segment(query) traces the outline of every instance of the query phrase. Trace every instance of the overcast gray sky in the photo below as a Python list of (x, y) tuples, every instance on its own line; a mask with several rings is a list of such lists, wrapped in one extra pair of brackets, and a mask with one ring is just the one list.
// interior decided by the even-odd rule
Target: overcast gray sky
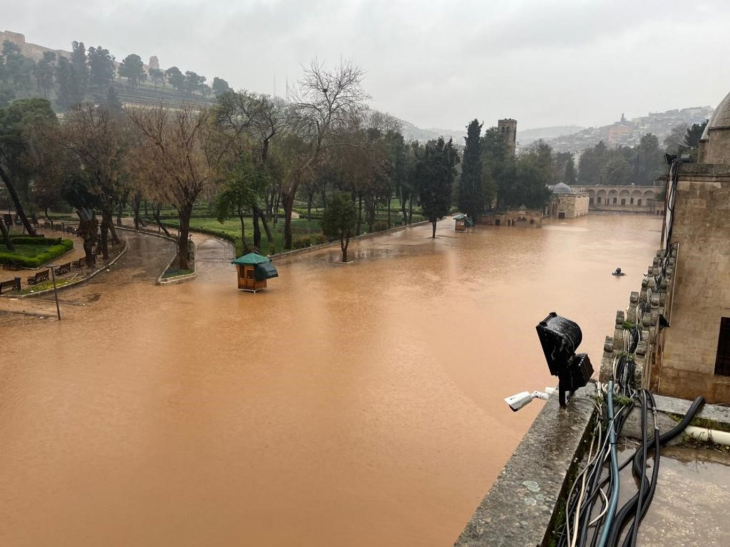
[(278, 95), (283, 94), (285, 80), (298, 80), (302, 66), (315, 56), (331, 65), (344, 57), (352, 60), (367, 72), (365, 87), (373, 98), (373, 106), (421, 126), (460, 129), (476, 116), (491, 126), (501, 117), (516, 117), (522, 129), (558, 125), (598, 126), (617, 120), (624, 111), (629, 118), (656, 111), (693, 106), (716, 106), (730, 89), (730, 0), (425, 0), (415, 1), (377, 0), (0, 0), (0, 29), (24, 33), (29, 42), (67, 50), (73, 40), (108, 48), (118, 59), (135, 52), (146, 61), (157, 54), (163, 69), (172, 66), (226, 79), (234, 87), (272, 94), (276, 77)]

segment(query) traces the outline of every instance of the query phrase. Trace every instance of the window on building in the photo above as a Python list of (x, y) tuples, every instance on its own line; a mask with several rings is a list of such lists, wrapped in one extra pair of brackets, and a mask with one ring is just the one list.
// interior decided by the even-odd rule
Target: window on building
[(718, 345), (715, 368), (715, 375), (730, 376), (730, 318), (724, 316), (721, 321)]
[(621, 205), (626, 205), (626, 200), (624, 199), (621, 200)]
[(602, 198), (600, 197), (595, 198), (597, 199), (597, 203), (600, 204), (601, 204), (602, 200)]
[(630, 204), (633, 205), (634, 203), (634, 198), (630, 198)]
[(640, 199), (637, 200), (637, 205), (640, 206), (642, 205), (642, 200)]
[(593, 198), (589, 198), (589, 205), (593, 205)]
[(613, 199), (613, 204), (617, 204), (617, 199), (615, 196)]

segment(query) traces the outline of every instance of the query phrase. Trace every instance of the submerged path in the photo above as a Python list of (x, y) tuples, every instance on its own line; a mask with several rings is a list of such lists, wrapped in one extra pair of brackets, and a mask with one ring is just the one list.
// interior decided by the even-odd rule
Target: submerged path
[[(237, 291), (229, 246), (212, 238), (198, 237), (198, 279), (175, 286), (155, 286), (155, 280), (175, 252), (171, 241), (125, 232), (130, 248), (114, 268), (86, 284), (61, 292), (63, 321), (0, 313), (0, 440), (0, 544), (18, 546), (57, 545), (89, 546), (310, 545), (451, 545), (540, 408), (539, 401), (515, 415), (501, 401), (507, 394), (553, 385), (533, 327), (552, 310), (578, 321), (585, 335), (581, 350), (597, 356), (617, 309), (624, 306), (629, 292), (636, 289), (659, 241), (660, 219), (638, 216), (590, 216), (537, 230), (496, 227), (456, 235), (450, 222), (441, 223), (434, 242), (428, 225), (352, 243), (353, 264), (340, 265), (338, 247), (277, 259), (280, 277), (270, 281), (268, 290), (254, 295)], [(619, 265), (628, 275), (620, 280), (609, 275)], [(38, 305), (54, 306), (46, 297)]]

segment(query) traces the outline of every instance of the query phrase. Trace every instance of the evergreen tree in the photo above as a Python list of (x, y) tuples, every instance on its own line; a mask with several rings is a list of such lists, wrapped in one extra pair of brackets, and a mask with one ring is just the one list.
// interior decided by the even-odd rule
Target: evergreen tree
[(105, 105), (109, 112), (115, 115), (119, 115), (123, 113), (123, 107), (118, 94), (114, 88), (115, 87), (109, 86), (107, 96), (105, 101)]
[(458, 206), (473, 222), (477, 221), (484, 208), (484, 200), (482, 182), (481, 124), (475, 118), (467, 127), (467, 135), (465, 142), (458, 199)]
[(178, 67), (173, 66), (165, 71), (165, 77), (172, 87), (178, 91), (183, 91), (185, 87), (185, 77), (182, 73)]
[(78, 42), (74, 41), (72, 45), (71, 64), (75, 80), (75, 85), (77, 88), (77, 103), (83, 102), (85, 96), (88, 88), (89, 78), (89, 68), (87, 62), (86, 50), (83, 42)]
[(91, 85), (101, 89), (108, 87), (114, 78), (115, 71), (114, 58), (107, 49), (99, 46), (95, 48), (91, 46), (88, 50), (88, 60)]
[(213, 92), (217, 98), (218, 97), (226, 92), (230, 90), (229, 83), (225, 80), (214, 76), (212, 87)]
[(144, 70), (144, 65), (139, 55), (134, 54), (130, 54), (123, 60), (118, 69), (119, 76), (127, 79), (128, 83), (132, 88), (136, 88), (140, 83), (146, 80), (147, 76)]
[(570, 157), (565, 163), (564, 176), (564, 182), (569, 185), (573, 185), (577, 182), (575, 164), (573, 155), (571, 152)]
[(62, 56), (58, 60), (56, 67), (56, 81), (58, 86), (56, 102), (62, 108), (67, 109), (76, 104), (82, 103), (84, 97), (82, 92), (75, 72), (70, 62), (67, 58)]
[(43, 57), (37, 64), (35, 68), (35, 76), (38, 89), (46, 99), (53, 89), (56, 58), (56, 54), (52, 52), (44, 52)]
[(321, 225), (322, 231), (327, 237), (340, 239), (342, 254), (342, 262), (347, 263), (347, 251), (350, 239), (354, 234), (358, 216), (357, 210), (353, 201), (349, 194), (342, 192), (335, 192), (329, 198), (321, 220)]
[(420, 201), (422, 207), (423, 215), (432, 223), (433, 229), (432, 237), (435, 238), (437, 221), (449, 213), (452, 186), (456, 175), (456, 166), (459, 162), (459, 157), (451, 139), (446, 144), (443, 138), (439, 138), (437, 141), (428, 143), (425, 148), (424, 155), (419, 161), (416, 168)]

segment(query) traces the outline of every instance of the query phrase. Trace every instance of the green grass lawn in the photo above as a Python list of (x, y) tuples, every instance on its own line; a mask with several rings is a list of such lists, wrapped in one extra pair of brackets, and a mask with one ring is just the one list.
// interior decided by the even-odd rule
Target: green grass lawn
[[(221, 224), (216, 218), (204, 218), (198, 217), (191, 219), (191, 230), (203, 229), (221, 234), (225, 234), (236, 239), (237, 254), (242, 252), (240, 220), (230, 219)], [(319, 221), (313, 220), (308, 222), (302, 219), (294, 219), (292, 222), (293, 240), (310, 234), (315, 235), (321, 233)], [(269, 225), (272, 233), (275, 252), (282, 252), (284, 244), (284, 237), (283, 233), (284, 225), (283, 218), (274, 226), (270, 221)], [(253, 246), (253, 222), (251, 218), (245, 218), (244, 222), (247, 242), (249, 246)], [(271, 253), (270, 245), (267, 240), (265, 232), (261, 226), (262, 237), (261, 252), (268, 254)], [(167, 219), (165, 223), (178, 227), (179, 223), (177, 219)]]
[(5, 253), (17, 255), (26, 258), (34, 258), (48, 251), (52, 246), (40, 245), (24, 245), (16, 244), (13, 252), (9, 251), (6, 245), (0, 243), (0, 253)]

